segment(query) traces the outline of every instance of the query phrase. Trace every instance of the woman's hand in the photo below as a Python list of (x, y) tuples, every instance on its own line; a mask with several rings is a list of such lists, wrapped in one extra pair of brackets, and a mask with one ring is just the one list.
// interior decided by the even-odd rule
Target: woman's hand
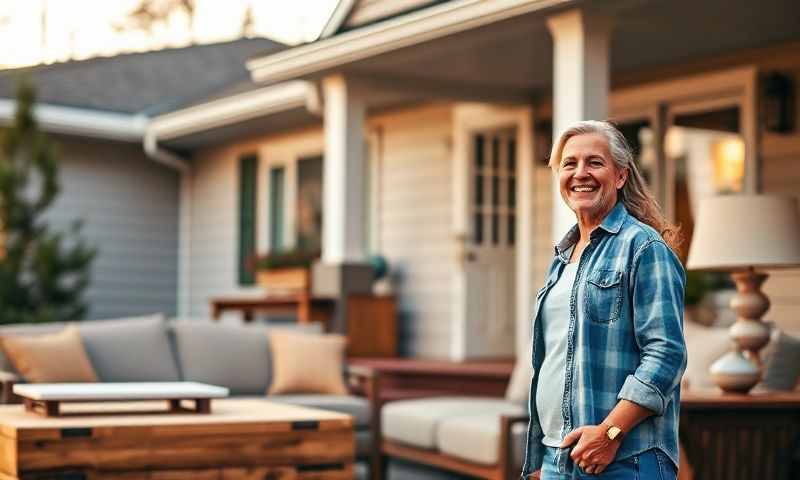
[(620, 444), (619, 440), (610, 440), (606, 434), (608, 427), (602, 424), (594, 426), (582, 426), (570, 432), (564, 439), (560, 447), (565, 448), (577, 442), (570, 455), (575, 464), (579, 466), (588, 474), (599, 474), (613, 461)]

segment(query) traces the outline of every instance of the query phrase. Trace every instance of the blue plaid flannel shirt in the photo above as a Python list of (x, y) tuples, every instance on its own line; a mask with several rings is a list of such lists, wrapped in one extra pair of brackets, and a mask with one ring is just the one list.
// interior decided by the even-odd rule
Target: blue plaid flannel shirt
[[(590, 236), (590, 241), (580, 259), (571, 298), (562, 411), (564, 423), (563, 435), (580, 426), (600, 424), (621, 399), (626, 399), (655, 412), (624, 436), (615, 460), (620, 460), (653, 448), (661, 449), (677, 466), (680, 381), (686, 365), (687, 356), (683, 334), (683, 318), (685, 273), (680, 261), (655, 230), (631, 216), (620, 201)], [(533, 323), (533, 377), (530, 390), (529, 410), (530, 416), (522, 478), (541, 468), (544, 447), (541, 442), (543, 436), (535, 403), (537, 387), (547, 387), (548, 379), (537, 377), (545, 354), (542, 327), (538, 319), (540, 307), (568, 262), (567, 251), (580, 238), (576, 224), (555, 248), (556, 252), (543, 288), (538, 291)], [(561, 449), (557, 456), (559, 472), (571, 473), (573, 466), (568, 449)]]

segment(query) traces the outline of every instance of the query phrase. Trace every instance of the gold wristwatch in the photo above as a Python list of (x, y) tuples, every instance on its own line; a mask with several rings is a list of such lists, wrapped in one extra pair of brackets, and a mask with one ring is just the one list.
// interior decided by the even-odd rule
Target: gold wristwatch
[(612, 441), (623, 438), (622, 437), (622, 431), (619, 427), (612, 425), (610, 425), (607, 430), (606, 433), (607, 438)]

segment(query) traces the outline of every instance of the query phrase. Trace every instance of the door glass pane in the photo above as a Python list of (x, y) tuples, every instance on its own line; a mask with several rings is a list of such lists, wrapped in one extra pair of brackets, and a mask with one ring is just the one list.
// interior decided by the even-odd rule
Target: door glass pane
[(515, 174), (516, 168), (516, 142), (513, 138), (508, 140), (508, 168), (511, 175)]
[(474, 214), (474, 218), (473, 227), (474, 228), (473, 235), (473, 240), (475, 245), (481, 245), (483, 242), (483, 214), (479, 211)]
[(496, 169), (499, 167), (500, 149), (500, 141), (498, 137), (494, 137), (492, 144), (492, 167)]
[(707, 197), (723, 194), (734, 194), (743, 192), (745, 164), (745, 147), (743, 139), (739, 132), (739, 107), (731, 107), (712, 111), (675, 115), (673, 124), (668, 128), (665, 140), (665, 154), (674, 167), (673, 204), (675, 221), (681, 226), (685, 240), (682, 255), (685, 260), (694, 228), (694, 221), (700, 202)]
[(500, 223), (499, 214), (496, 212), (492, 214), (492, 225), (491, 223), (492, 231), (492, 243), (495, 245), (499, 244)]
[(475, 165), (476, 169), (481, 169), (484, 165), (484, 139), (483, 135), (476, 135), (474, 139), (474, 153)]
[(299, 159), (297, 168), (298, 182), (297, 211), (297, 244), (299, 248), (310, 251), (317, 251), (321, 249), (322, 222), (323, 211), (322, 206), (322, 185), (323, 158), (319, 156)]
[(515, 243), (515, 226), (516, 216), (512, 214), (508, 216), (508, 245), (512, 247)]
[(477, 174), (474, 178), (474, 201), (476, 208), (480, 208), (484, 204), (483, 193), (483, 175)]
[(493, 174), (491, 179), (492, 195), (492, 206), (496, 209), (500, 202), (499, 199), (500, 195), (499, 188), (499, 178), (497, 174)]

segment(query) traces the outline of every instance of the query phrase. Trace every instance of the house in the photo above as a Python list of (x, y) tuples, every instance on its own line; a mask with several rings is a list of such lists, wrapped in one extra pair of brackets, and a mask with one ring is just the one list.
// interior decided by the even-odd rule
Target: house
[(250, 39), (223, 43), (61, 63), (0, 72), (0, 123), (7, 123), (13, 116), (16, 86), (20, 75), (27, 76), (37, 87), (38, 102), (36, 114), (42, 128), (53, 135), (60, 148), (62, 193), (45, 216), (54, 228), (63, 228), (76, 218), (85, 220), (83, 236), (100, 251), (92, 266), (92, 279), (85, 295), (89, 309), (88, 318), (113, 318), (161, 311), (172, 315), (176, 313), (179, 263), (178, 224), (180, 205), (180, 163), (142, 148), (148, 119), (249, 81), (244, 62), (254, 54), (279, 50), (285, 46), (263, 39)]
[[(318, 41), (260, 56), (246, 62), (254, 83), (246, 90), (156, 116), (146, 127), (148, 141), (167, 151), (189, 152), (181, 188), (182, 280), (179, 286), (179, 311), (191, 316), (207, 314), (209, 295), (254, 289), (242, 262), (248, 253), (320, 243), (325, 266), (337, 270), (364, 263), (370, 254), (384, 254), (394, 273), (402, 317), (401, 350), (408, 355), (454, 359), (507, 356), (523, 349), (529, 334), (532, 301), (552, 256), (552, 244), (575, 220), (562, 204), (545, 161), (553, 134), (571, 122), (586, 118), (612, 118), (637, 149), (638, 160), (667, 214), (690, 236), (698, 200), (713, 193), (767, 192), (800, 195), (800, 172), (793, 165), (800, 153), (795, 86), (800, 75), (800, 11), (791, 0), (753, 2), (703, 1), (452, 0), (342, 0)], [(796, 270), (774, 273), (765, 288), (773, 303), (770, 316), (777, 324), (797, 331), (800, 299), (794, 287), (800, 278)]]
[[(118, 270), (96, 283), (115, 284), (148, 261), (164, 284), (128, 285), (118, 289), (148, 310), (174, 308), (177, 316), (208, 316), (210, 296), (258, 291), (245, 260), (254, 253), (297, 246), (322, 246), (324, 267), (335, 271), (365, 264), (370, 254), (383, 254), (391, 267), (401, 309), (401, 350), (405, 355), (454, 359), (509, 356), (522, 351), (529, 337), (531, 305), (552, 256), (552, 244), (575, 220), (561, 203), (545, 161), (554, 132), (581, 118), (612, 118), (633, 145), (653, 190), (671, 218), (683, 224), (688, 235), (699, 199), (713, 193), (765, 192), (800, 195), (800, 173), (793, 164), (800, 155), (796, 85), (800, 76), (800, 11), (791, 0), (766, 0), (762, 2), (623, 0), (341, 0), (317, 42), (289, 48), (256, 47), (229, 69), (248, 74), (187, 98), (182, 84), (171, 95), (184, 99), (165, 108), (130, 108), (141, 115), (136, 137), (126, 136), (131, 155), (166, 179), (170, 199), (142, 194), (144, 182), (121, 181), (134, 190), (130, 204), (152, 202), (174, 222), (132, 229), (165, 236), (163, 249), (137, 250), (135, 263), (113, 254)], [(770, 318), (787, 329), (799, 329), (798, 271), (773, 273), (765, 289), (773, 303)], [(189, 74), (178, 76), (189, 85), (200, 80)], [(112, 105), (122, 93), (94, 105)], [(149, 159), (179, 167), (176, 172)], [(152, 216), (130, 214), (140, 222)]]

